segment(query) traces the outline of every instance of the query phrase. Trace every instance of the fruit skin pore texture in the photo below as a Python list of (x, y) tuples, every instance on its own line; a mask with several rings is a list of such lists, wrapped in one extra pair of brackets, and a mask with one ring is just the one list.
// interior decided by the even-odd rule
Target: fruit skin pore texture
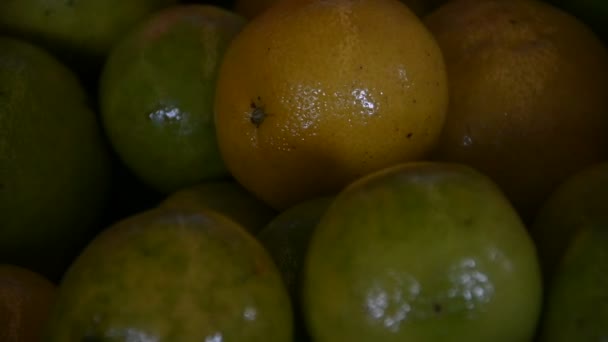
[(542, 1), (512, 0), (463, 0), (449, 2), (425, 18), (425, 23), (434, 34), (443, 52), (448, 72), (450, 99), (447, 117), (435, 158), (439, 160), (464, 163), (472, 166), (490, 176), (503, 190), (525, 220), (529, 222), (551, 191), (569, 176), (585, 167), (608, 158), (608, 95), (608, 50), (588, 27), (570, 15)]
[(304, 200), (334, 193), (353, 180), (378, 169), (404, 161), (423, 158), (437, 141), (445, 116), (447, 105), (447, 79), (442, 54), (434, 39), (418, 18), (403, 4), (395, 0), (331, 1), (297, 0), (279, 3), (251, 21), (235, 39), (226, 53), (218, 80), (215, 105), (216, 125), (220, 150), (228, 168), (237, 180), (256, 195), (277, 209), (284, 209)]

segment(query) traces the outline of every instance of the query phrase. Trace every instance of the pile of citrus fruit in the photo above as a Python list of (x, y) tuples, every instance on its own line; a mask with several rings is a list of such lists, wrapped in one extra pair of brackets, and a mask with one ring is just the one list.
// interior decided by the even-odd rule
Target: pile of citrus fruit
[(608, 340), (608, 31), (608, 5), (602, 0), (243, 0), (228, 1), (120, 0), (1, 0), (0, 5), (0, 342), (153, 342), (360, 341), (599, 342)]

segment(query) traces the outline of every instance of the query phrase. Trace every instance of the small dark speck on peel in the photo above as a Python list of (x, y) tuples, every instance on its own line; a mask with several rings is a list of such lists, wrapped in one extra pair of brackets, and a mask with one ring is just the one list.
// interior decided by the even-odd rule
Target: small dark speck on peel
[(441, 313), (442, 309), (442, 306), (438, 303), (433, 303), (433, 311), (436, 313)]
[(407, 138), (409, 139), (412, 138), (413, 134), (412, 132), (411, 132), (407, 134)]
[[(265, 119), (266, 115), (266, 114), (261, 106), (257, 104), (253, 101), (251, 101), (250, 106), (252, 110), (249, 117), (251, 123), (257, 128), (262, 124)], [(259, 102), (261, 100), (260, 96), (256, 96)]]

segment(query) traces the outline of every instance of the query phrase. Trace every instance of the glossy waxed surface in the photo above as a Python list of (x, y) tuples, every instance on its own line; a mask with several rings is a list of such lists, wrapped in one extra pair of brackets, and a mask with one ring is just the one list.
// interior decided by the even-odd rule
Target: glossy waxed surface
[(220, 215), (203, 211), (188, 214), (155, 209), (124, 220), (111, 227), (95, 239), (75, 262), (62, 282), (45, 342), (83, 341), (143, 341), (166, 342), (270, 341), (283, 342), (291, 341), (292, 317), (289, 299), (276, 267), (261, 245), (240, 226)]
[(424, 20), (434, 34), (443, 51), (448, 71), (450, 102), (446, 121), (436, 159), (467, 163), (485, 173), (498, 183), (526, 221), (530, 221), (544, 200), (556, 186), (579, 169), (608, 158), (608, 98), (605, 91), (608, 87), (608, 53), (606, 48), (588, 28), (573, 17), (541, 1), (517, 0), (513, 1), (487, 0), (450, 1)]
[(534, 333), (541, 304), (541, 287), (540, 272), (533, 244), (519, 218), (503, 196), (487, 178), (465, 166), (425, 163), (414, 163), (379, 172), (355, 183), (337, 196), (317, 227), (310, 245), (305, 268), (304, 299), (305, 311), (310, 332), (315, 341), (482, 341), (529, 342)]
[(540, 327), (540, 337), (539, 342), (568, 342), (572, 341), (589, 342), (595, 342), (604, 341), (608, 339), (608, 278), (608, 220), (604, 218), (582, 228), (571, 241), (557, 269), (554, 277), (548, 285), (548, 294), (544, 310), (544, 318)]
[(187, 210), (205, 208), (209, 208), (227, 216), (240, 224), (253, 234), (257, 233), (264, 227), (277, 215), (276, 211), (252, 195), (237, 182), (231, 180), (227, 181), (207, 182), (183, 189), (173, 193), (160, 203), (160, 207), (167, 208), (172, 208), (176, 210)]
[(40, 342), (43, 330), (46, 323), (55, 298), (56, 286), (40, 275), (23, 268), (4, 264), (0, 264), (0, 341), (7, 342)]
[(0, 38), (0, 261), (25, 266), (54, 279), (62, 273), (76, 251), (96, 226), (106, 201), (110, 174), (110, 166), (99, 123), (88, 105), (84, 91), (71, 71), (59, 63), (46, 52), (29, 44), (9, 38)]
[(562, 258), (572, 239), (577, 236), (579, 230), (599, 224), (608, 224), (608, 205), (606, 201), (608, 194), (608, 162), (602, 162), (584, 169), (569, 178), (555, 190), (543, 205), (530, 228), (531, 233), (538, 247), (539, 255), (547, 279), (551, 278), (552, 274)]
[(208, 180), (224, 178), (228, 175), (217, 146), (213, 114), (213, 103), (217, 70), (226, 47), (245, 22), (241, 17), (217, 7), (200, 5), (182, 5), (158, 13), (135, 30), (114, 49), (103, 71), (100, 98), (104, 126), (115, 149), (127, 166), (143, 181), (158, 190), (167, 193)]
[(163, 7), (176, 3), (178, 0), (131, 0), (127, 1), (119, 0), (2, 0), (0, 4), (0, 30), (31, 39), (71, 59), (71, 55), (75, 54), (87, 58), (102, 58), (108, 53), (113, 45), (128, 31), (151, 13)]
[(284, 209), (303, 200), (333, 193), (351, 181), (371, 171), (399, 162), (423, 157), (437, 140), (447, 106), (446, 77), (441, 53), (431, 35), (413, 13), (396, 0), (340, 1), (290, 1), (280, 2), (250, 22), (236, 38), (228, 50), (221, 68), (215, 102), (217, 130), (220, 150), (229, 170), (240, 183), (276, 208)]

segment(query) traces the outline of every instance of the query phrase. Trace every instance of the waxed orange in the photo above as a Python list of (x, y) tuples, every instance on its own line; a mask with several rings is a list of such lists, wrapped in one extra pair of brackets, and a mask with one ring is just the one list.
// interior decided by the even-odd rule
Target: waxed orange
[(233, 41), (225, 56), (218, 78), (215, 103), (216, 127), (221, 154), (232, 175), (249, 190), (274, 207), (281, 209), (315, 196), (334, 193), (350, 182), (368, 173), (400, 162), (424, 158), (437, 141), (444, 121), (447, 104), (447, 80), (442, 54), (432, 35), (409, 9), (397, 0), (327, 1), (295, 0), (280, 2), (250, 22)]

